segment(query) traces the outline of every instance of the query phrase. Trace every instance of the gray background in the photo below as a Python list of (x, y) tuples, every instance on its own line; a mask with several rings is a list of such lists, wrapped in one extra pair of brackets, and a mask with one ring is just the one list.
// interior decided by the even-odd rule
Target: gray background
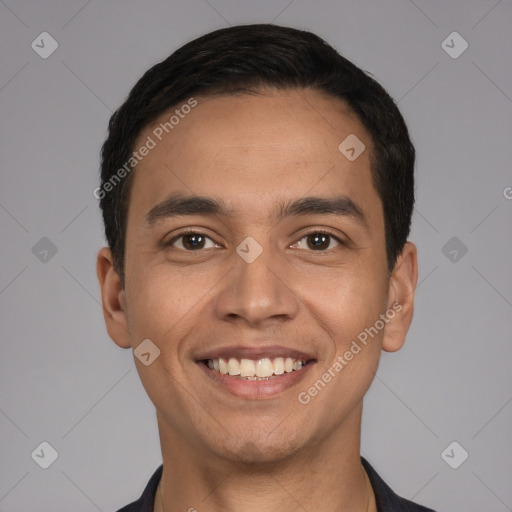
[[(95, 269), (96, 252), (104, 243), (99, 208), (92, 192), (98, 183), (99, 152), (110, 115), (145, 70), (185, 42), (208, 31), (237, 23), (269, 22), (309, 29), (325, 38), (352, 61), (373, 74), (399, 103), (418, 151), (417, 202), (411, 239), (419, 245), (420, 275), (415, 317), (406, 345), (399, 353), (383, 355), (380, 370), (365, 402), (362, 452), (397, 493), (443, 511), (483, 512), (512, 510), (511, 377), (512, 242), (510, 229), (512, 198), (512, 75), (510, 65), (512, 50), (512, 1), (498, 1), (356, 1), (268, 0), (256, 2), (228, 0), (118, 1), (6, 1), (0, 1), (0, 95), (1, 143), (0, 234), (2, 241), (0, 268), (1, 361), (0, 430), (0, 511), (112, 511), (137, 498), (161, 459), (154, 409), (140, 384), (131, 352), (116, 347), (105, 332)], [(30, 456), (43, 440), (51, 444), (60, 455), (48, 469), (42, 469)], [(453, 440), (469, 452), (469, 459), (453, 470), (440, 455)], [(30, 45), (45, 30), (60, 44), (50, 58), (42, 59)], [(455, 30), (470, 44), (459, 58), (452, 58), (440, 44)], [(58, 248), (56, 254), (42, 252), (48, 244), (46, 237)], [(453, 462), (461, 456), (459, 449), (449, 453)], [(461, 41), (446, 43), (458, 50)]]

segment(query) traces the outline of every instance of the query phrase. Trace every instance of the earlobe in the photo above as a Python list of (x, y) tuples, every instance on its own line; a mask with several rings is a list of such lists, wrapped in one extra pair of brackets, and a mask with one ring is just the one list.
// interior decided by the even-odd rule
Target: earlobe
[(395, 265), (389, 281), (389, 290), (388, 294), (389, 298), (388, 309), (390, 320), (386, 325), (383, 342), (382, 349), (388, 352), (393, 352), (399, 350), (403, 345), (405, 341), (406, 335), (412, 321), (414, 306), (414, 295), (418, 276), (417, 247), (411, 242), (407, 242), (404, 247)]
[(127, 323), (125, 293), (119, 276), (114, 266), (112, 253), (108, 247), (103, 247), (99, 252), (97, 258), (97, 275), (100, 286), (104, 317), (107, 331), (112, 340), (121, 348), (130, 348), (131, 346)]

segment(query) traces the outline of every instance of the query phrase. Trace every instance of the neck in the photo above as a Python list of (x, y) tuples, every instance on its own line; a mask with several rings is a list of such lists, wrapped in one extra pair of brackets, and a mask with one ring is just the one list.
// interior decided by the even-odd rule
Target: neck
[(244, 462), (229, 460), (210, 451), (198, 448), (199, 443), (193, 443), (185, 436), (179, 434), (157, 413), (163, 460), (163, 472), (156, 498), (154, 512), (198, 511), (203, 512), (232, 512), (242, 510), (249, 512), (264, 510), (271, 512), (296, 509), (332, 511), (351, 510), (355, 512), (376, 511), (374, 496), (370, 483), (360, 461), (360, 413), (347, 420), (342, 427), (311, 445), (299, 449), (283, 460), (251, 464)]

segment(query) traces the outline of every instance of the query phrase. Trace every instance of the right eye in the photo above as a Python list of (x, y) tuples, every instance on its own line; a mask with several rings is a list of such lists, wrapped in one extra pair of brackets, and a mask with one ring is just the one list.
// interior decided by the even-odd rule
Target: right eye
[[(171, 239), (166, 245), (177, 248), (181, 250), (190, 251), (196, 251), (201, 249), (217, 247), (219, 246), (210, 238), (203, 233), (192, 231), (188, 232), (179, 234)], [(207, 241), (211, 241), (211, 245), (207, 246)]]

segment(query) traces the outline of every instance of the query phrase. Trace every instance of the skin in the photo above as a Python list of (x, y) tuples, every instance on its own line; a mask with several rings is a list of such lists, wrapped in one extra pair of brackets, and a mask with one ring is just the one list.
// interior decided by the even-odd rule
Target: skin
[[(393, 352), (402, 347), (413, 315), (414, 290), (417, 282), (417, 254), (415, 245), (408, 241), (392, 272), (388, 274), (382, 204), (373, 185), (370, 170), (371, 139), (361, 123), (342, 101), (308, 89), (280, 91), (261, 90), (259, 94), (197, 98), (199, 104), (139, 163), (134, 174), (128, 214), (124, 290), (114, 267), (111, 252), (105, 247), (98, 253), (97, 268), (108, 334), (119, 347), (134, 349), (148, 337), (162, 353), (149, 367), (134, 358), (142, 383), (156, 408), (164, 468), (154, 510), (161, 511), (160, 495), (167, 512), (196, 508), (199, 512), (220, 511), (294, 510), (355, 511), (377, 510), (360, 461), (361, 402), (373, 379), (382, 350)], [(193, 356), (208, 348), (241, 344), (252, 346), (278, 344), (312, 353), (316, 360), (305, 380), (270, 398), (239, 398), (214, 385), (200, 370)], [(235, 216), (197, 214), (163, 219), (150, 226), (144, 220), (149, 210), (173, 193), (222, 199), (237, 212)], [(273, 214), (280, 203), (310, 196), (329, 198), (341, 194), (348, 197), (363, 211), (367, 227), (348, 216), (318, 214), (277, 219)], [(403, 308), (306, 406), (296, 399), (326, 372), (338, 356), (343, 356), (359, 333), (370, 326), (397, 301)], [(367, 148), (353, 163), (338, 151), (338, 144), (354, 133)], [(236, 247), (250, 235), (264, 250), (254, 262), (248, 263), (236, 253)], [(176, 238), (188, 226), (208, 237), (205, 248), (188, 250), (190, 239)], [(343, 244), (330, 237), (321, 251), (307, 242), (321, 228), (330, 229)], [(144, 142), (157, 124), (168, 119), (167, 113), (141, 132), (136, 148)]]

